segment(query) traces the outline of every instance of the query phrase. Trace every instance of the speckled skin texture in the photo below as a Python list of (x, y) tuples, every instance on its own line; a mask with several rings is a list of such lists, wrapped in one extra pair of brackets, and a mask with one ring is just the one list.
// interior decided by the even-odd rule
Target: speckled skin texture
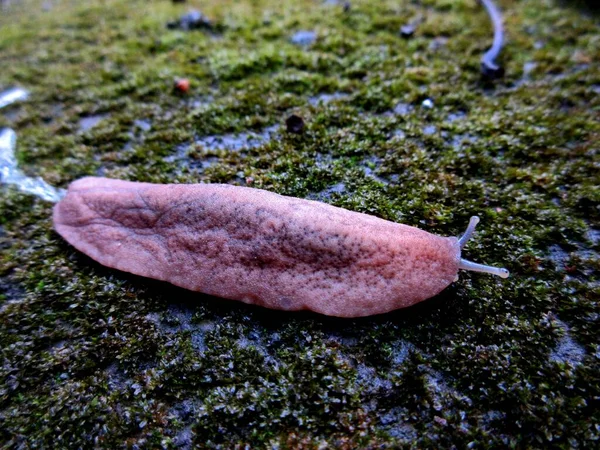
[(164, 281), (195, 291), (281, 310), (310, 310), (331, 316), (356, 317), (377, 314), (408, 306), (438, 294), (454, 280), (458, 271), (460, 249), (456, 238), (439, 237), (418, 229), (313, 201), (281, 196), (264, 190), (216, 184), (162, 185), (122, 181), (103, 178), (84, 178), (71, 184), (66, 197), (55, 206), (53, 218), (56, 231), (75, 247), (105, 266)]

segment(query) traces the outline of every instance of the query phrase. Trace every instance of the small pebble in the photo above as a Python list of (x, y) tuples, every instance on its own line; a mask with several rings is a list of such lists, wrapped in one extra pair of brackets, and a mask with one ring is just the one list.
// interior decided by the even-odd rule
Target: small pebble
[(432, 100), (430, 99), (425, 99), (422, 103), (422, 107), (429, 109), (433, 108), (434, 106), (434, 104)]
[(497, 65), (487, 62), (482, 61), (481, 66), (481, 71), (482, 75), (485, 79), (492, 80), (498, 79), (503, 77), (505, 72), (502, 66)]
[(288, 132), (294, 133), (298, 134), (302, 132), (305, 126), (303, 118), (297, 115), (293, 114), (286, 119), (286, 128)]
[(400, 29), (400, 36), (407, 39), (413, 36), (417, 27), (413, 24), (405, 24), (407, 25), (403, 25)]
[(187, 13), (183, 15), (176, 21), (168, 22), (167, 27), (171, 29), (179, 28), (185, 30), (196, 30), (200, 29), (211, 30), (213, 29), (213, 23), (203, 14), (197, 10), (192, 10)]

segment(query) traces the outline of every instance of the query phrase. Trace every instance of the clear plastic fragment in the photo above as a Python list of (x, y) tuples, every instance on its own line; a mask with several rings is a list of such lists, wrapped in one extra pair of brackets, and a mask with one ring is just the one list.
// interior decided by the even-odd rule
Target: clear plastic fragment
[(16, 142), (16, 133), (11, 129), (4, 129), (0, 131), (0, 184), (10, 184), (14, 185), (21, 191), (38, 197), (44, 200), (52, 202), (57, 202), (66, 194), (65, 190), (55, 188), (39, 177), (32, 178), (25, 175), (17, 166), (17, 161), (15, 156)]
[(26, 100), (29, 95), (28, 91), (21, 88), (14, 88), (0, 93), (0, 109), (18, 101)]

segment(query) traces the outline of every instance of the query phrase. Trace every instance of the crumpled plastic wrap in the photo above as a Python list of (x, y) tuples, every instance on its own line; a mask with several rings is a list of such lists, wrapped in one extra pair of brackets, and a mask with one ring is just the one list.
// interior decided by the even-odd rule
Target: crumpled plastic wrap
[(26, 100), (29, 95), (28, 91), (21, 88), (14, 88), (0, 93), (0, 108), (2, 108), (18, 101)]
[[(44, 200), (52, 202), (57, 202), (65, 195), (66, 191), (62, 189), (55, 188), (39, 177), (32, 178), (27, 176), (18, 168), (15, 154), (16, 144), (16, 133), (11, 129), (7, 129), (0, 130), (0, 184), (12, 184), (16, 186), (23, 192), (34, 195)], [(0, 109), (13, 103), (27, 99), (30, 94), (25, 89), (19, 88), (14, 88), (0, 93)]]
[(0, 131), (0, 184), (12, 184), (16, 186), (23, 192), (34, 195), (44, 200), (52, 202), (58, 202), (67, 192), (63, 189), (58, 189), (52, 186), (39, 177), (32, 178), (25, 175), (17, 166), (17, 161), (15, 156), (16, 142), (16, 133), (11, 129), (4, 129)]

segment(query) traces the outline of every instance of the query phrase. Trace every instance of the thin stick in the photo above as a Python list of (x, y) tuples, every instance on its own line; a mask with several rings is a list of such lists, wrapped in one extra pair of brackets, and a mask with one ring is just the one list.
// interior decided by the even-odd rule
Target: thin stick
[(503, 44), (504, 36), (503, 21), (501, 13), (497, 6), (494, 4), (493, 0), (480, 0), (490, 17), (494, 30), (493, 42), (491, 47), (483, 56), (481, 60), (482, 70), (485, 75), (491, 75), (498, 76), (501, 72), (501, 68), (495, 61), (498, 57), (501, 51)]

